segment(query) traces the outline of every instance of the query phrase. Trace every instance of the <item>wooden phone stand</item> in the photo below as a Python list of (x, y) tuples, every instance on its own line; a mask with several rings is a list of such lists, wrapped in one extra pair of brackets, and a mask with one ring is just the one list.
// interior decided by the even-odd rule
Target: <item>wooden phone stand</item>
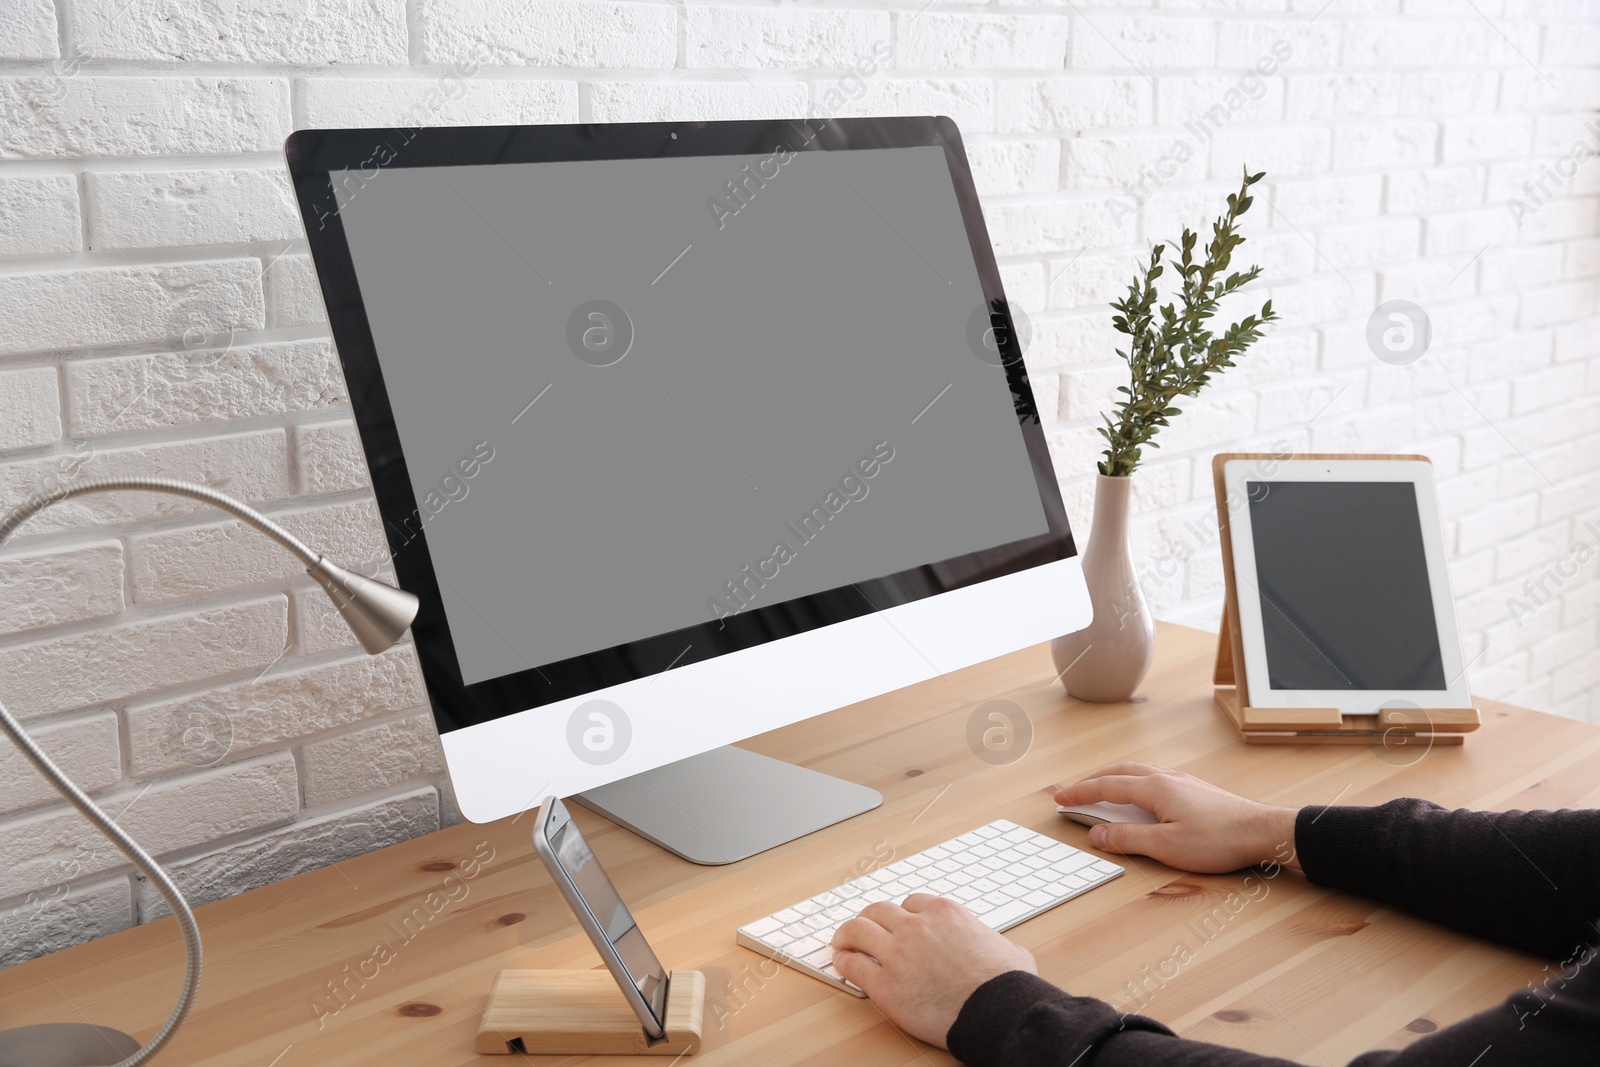
[[(1416, 743), (1420, 747), (1463, 744), (1464, 734), (1477, 729), (1482, 722), (1477, 708), (1432, 709), (1395, 707), (1368, 714), (1345, 714), (1336, 708), (1264, 708), (1251, 706), (1239, 622), (1239, 606), (1231, 540), (1224, 463), (1231, 460), (1259, 460), (1266, 464), (1288, 458), (1271, 454), (1231, 453), (1214, 456), (1213, 471), (1225, 587), (1225, 600), (1214, 672), (1214, 702), (1232, 721), (1248, 744), (1361, 744), (1394, 747)], [(1339, 455), (1313, 454), (1292, 458), (1315, 460), (1386, 459), (1427, 461), (1427, 457), (1356, 454)]]
[(669, 974), (664, 1038), (649, 1039), (609, 973), (603, 970), (502, 970), (496, 979), (476, 1037), (476, 1051), (481, 1054), (656, 1055), (690, 1054), (700, 1045), (706, 981), (701, 971), (675, 970)]

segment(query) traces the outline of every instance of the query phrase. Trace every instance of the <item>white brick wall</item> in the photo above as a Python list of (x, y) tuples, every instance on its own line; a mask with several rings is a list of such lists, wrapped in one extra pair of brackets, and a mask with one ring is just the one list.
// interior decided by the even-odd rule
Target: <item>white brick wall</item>
[[(1163, 616), (1212, 627), (1221, 604), (1208, 459), (1218, 449), (1420, 450), (1435, 460), (1475, 690), (1600, 722), (1600, 229), (1600, 160), (1575, 158), (1575, 142), (1599, 149), (1600, 6), (1593, 0), (1101, 0), (867, 0), (807, 3), (536, 0), (5, 0), (0, 25), (0, 508), (51, 482), (106, 472), (156, 472), (208, 482), (261, 506), (339, 559), (381, 558), (382, 538), (280, 152), (292, 127), (402, 123), (514, 123), (941, 112), (962, 125), (1008, 291), (1034, 322), (1030, 365), (1075, 529), (1088, 531), (1099, 441), (1091, 428), (1122, 378), (1107, 310), (1144, 247), (1215, 215), (1243, 162), (1270, 171), (1246, 230), (1284, 322), (1167, 431), (1136, 484), (1135, 538), (1149, 594)], [(365, 658), (319, 592), (271, 543), (187, 501), (127, 494), (68, 502), (35, 519), (0, 554), (0, 699), (204, 901), (434, 829), (453, 817), (412, 650)], [(160, 901), (6, 748), (0, 767), (0, 965), (161, 915)], [(1407, 368), (1378, 362), (1363, 340), (1368, 314), (1395, 297), (1422, 304), (1434, 324), (1434, 348)]]
[(79, 251), (83, 247), (77, 185), (72, 173), (58, 172), (8, 174), (0, 178), (0, 217), (6, 221), (0, 233), (0, 255), (15, 256)]
[(274, 0), (245, 4), (203, 0), (78, 0), (70, 6), (70, 39), (97, 57), (165, 61), (236, 61), (249, 64), (290, 63), (404, 64), (407, 59), (407, 34), (404, 0)]
[(210, 245), (296, 239), (304, 235), (286, 172), (280, 166), (218, 170), (123, 171), (90, 170), (85, 173), (86, 213), (91, 222), (88, 241), (94, 249), (144, 249), (186, 245)]

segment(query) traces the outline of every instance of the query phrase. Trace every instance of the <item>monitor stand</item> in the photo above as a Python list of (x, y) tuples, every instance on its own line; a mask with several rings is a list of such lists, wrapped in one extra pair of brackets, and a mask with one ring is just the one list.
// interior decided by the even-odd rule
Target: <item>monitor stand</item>
[(732, 863), (880, 806), (883, 798), (876, 790), (728, 745), (578, 794), (575, 801), (687, 860), (708, 866)]

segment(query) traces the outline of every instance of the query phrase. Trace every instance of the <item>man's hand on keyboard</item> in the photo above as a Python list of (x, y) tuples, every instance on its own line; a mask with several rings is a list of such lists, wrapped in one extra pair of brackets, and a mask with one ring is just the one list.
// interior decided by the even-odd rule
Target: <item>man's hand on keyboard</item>
[(1182, 772), (1142, 763), (1118, 763), (1053, 793), (1056, 801), (1064, 806), (1104, 802), (1136, 805), (1158, 816), (1160, 824), (1102, 824), (1091, 829), (1090, 843), (1113, 853), (1145, 855), (1175, 868), (1203, 873), (1225, 873), (1261, 863), (1274, 862), (1299, 869), (1294, 850), (1295, 809), (1268, 805), (1241, 797)]
[(917, 1038), (942, 1048), (963, 1004), (973, 991), (991, 978), (1016, 969), (1038, 974), (1032, 954), (995, 932), (955, 900), (918, 893), (907, 897), (901, 906), (887, 902), (874, 903), (838, 928), (833, 941), (836, 967), (843, 977), (861, 988), (893, 1024)]

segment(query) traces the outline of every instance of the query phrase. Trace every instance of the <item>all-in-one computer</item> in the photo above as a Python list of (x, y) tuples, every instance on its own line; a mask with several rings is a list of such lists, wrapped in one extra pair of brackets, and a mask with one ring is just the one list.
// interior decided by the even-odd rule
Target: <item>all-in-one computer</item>
[(570, 796), (691, 860), (728, 863), (878, 805), (877, 792), (729, 746), (738, 740), (1075, 630), (1091, 610), (1035, 403), (958, 131), (947, 118), (908, 118), (304, 131), (289, 138), (288, 157), (399, 584), (422, 599), (413, 633), (460, 811), (475, 822), (521, 813), (549, 795)]

